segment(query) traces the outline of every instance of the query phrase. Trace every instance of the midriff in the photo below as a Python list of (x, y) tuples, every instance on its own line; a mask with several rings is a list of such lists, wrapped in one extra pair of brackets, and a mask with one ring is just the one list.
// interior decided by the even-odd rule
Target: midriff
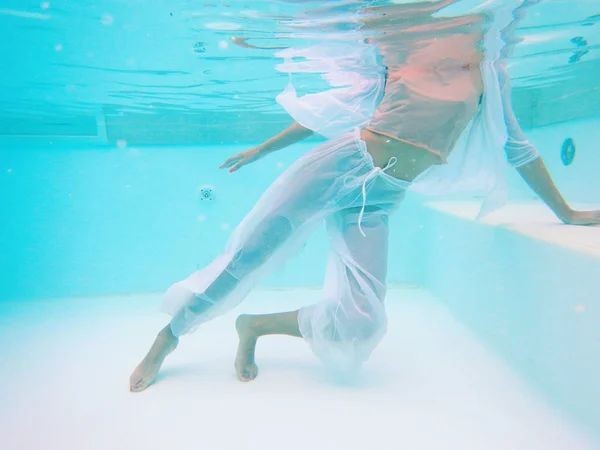
[(371, 156), (376, 167), (384, 168), (392, 158), (396, 158), (398, 162), (385, 173), (397, 179), (411, 182), (420, 174), (429, 168), (440, 163), (440, 157), (434, 153), (427, 151), (408, 142), (405, 142), (380, 134), (369, 129), (365, 129), (361, 131), (361, 138), (366, 144), (367, 150)]

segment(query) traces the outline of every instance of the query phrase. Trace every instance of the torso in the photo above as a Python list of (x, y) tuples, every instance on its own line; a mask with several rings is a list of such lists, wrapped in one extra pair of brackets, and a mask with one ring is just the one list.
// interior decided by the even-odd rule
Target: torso
[(477, 112), (483, 91), (483, 86), (480, 65), (483, 55), (480, 48), (483, 37), (482, 17), (478, 16), (469, 16), (451, 19), (436, 19), (378, 37), (372, 40), (379, 48), (388, 71), (384, 96), (371, 122), (362, 135), (378, 167), (384, 167), (392, 156), (399, 159), (390, 175), (410, 181), (431, 165), (445, 163), (446, 159), (462, 132)]

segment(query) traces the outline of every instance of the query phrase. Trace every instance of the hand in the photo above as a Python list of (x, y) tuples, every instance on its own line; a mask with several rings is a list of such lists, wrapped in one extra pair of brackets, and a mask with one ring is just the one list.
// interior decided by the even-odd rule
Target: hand
[(242, 167), (261, 158), (263, 156), (263, 152), (261, 150), (259, 146), (254, 148), (237, 154), (232, 156), (225, 161), (219, 168), (221, 169), (230, 168), (229, 172), (233, 172), (238, 170)]
[(600, 225), (600, 210), (592, 211), (578, 211), (572, 210), (560, 219), (566, 224), (572, 225), (587, 226)]

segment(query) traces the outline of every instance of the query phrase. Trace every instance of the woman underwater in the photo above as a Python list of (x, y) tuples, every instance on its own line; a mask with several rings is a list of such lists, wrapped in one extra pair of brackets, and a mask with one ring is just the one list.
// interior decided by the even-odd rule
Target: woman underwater
[[(465, 158), (483, 158), (492, 163), (499, 150), (535, 192), (565, 224), (592, 225), (600, 223), (600, 211), (574, 211), (559, 193), (535, 147), (526, 139), (512, 111), (506, 58), (513, 44), (507, 37), (529, 1), (507, 0), (492, 12), (451, 17), (435, 14), (457, 0), (410, 3), (369, 10), (364, 26), (389, 30), (352, 49), (351, 56), (337, 45), (282, 50), (279, 55), (287, 59), (279, 69), (291, 72), (313, 70), (312, 63), (334, 67), (325, 77), (334, 88), (329, 91), (298, 97), (291, 83), (276, 99), (296, 121), (292, 126), (259, 146), (230, 158), (221, 166), (232, 171), (316, 133), (329, 139), (293, 163), (270, 187), (234, 231), (223, 253), (205, 268), (174, 284), (166, 293), (162, 309), (173, 317), (168, 325), (160, 331), (149, 352), (130, 377), (130, 391), (144, 391), (155, 379), (164, 360), (178, 345), (179, 337), (237, 306), (262, 277), (291, 257), (324, 220), (331, 240), (331, 250), (321, 302), (295, 311), (262, 315), (241, 315), (235, 323), (240, 339), (235, 365), (238, 378), (244, 382), (256, 378), (255, 347), (260, 336), (277, 334), (304, 338), (316, 355), (329, 367), (341, 370), (355, 369), (365, 362), (385, 334), (387, 323), (384, 305), (387, 272), (389, 217), (398, 207), (408, 189), (459, 185), (459, 178), (468, 176), (467, 170), (453, 171), (450, 154), (461, 150)], [(492, 184), (483, 185), (488, 195), (481, 216), (502, 204), (500, 174)], [(463, 150), (456, 149), (462, 133), (469, 133)], [(289, 58), (303, 55), (307, 61), (296, 63)], [(494, 49), (494, 41), (502, 41), (502, 46)]]

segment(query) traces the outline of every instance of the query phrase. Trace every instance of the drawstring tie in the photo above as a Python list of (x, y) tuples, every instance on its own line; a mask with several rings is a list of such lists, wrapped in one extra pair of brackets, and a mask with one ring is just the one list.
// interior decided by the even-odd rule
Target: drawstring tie
[(397, 162), (397, 157), (392, 157), (384, 168), (376, 167), (369, 172), (366, 176), (362, 184), (362, 205), (358, 220), (358, 226), (359, 230), (363, 237), (366, 237), (361, 225), (365, 210), (367, 198), (366, 187), (367, 182), (374, 176), (380, 173), (383, 173), (393, 167)]

